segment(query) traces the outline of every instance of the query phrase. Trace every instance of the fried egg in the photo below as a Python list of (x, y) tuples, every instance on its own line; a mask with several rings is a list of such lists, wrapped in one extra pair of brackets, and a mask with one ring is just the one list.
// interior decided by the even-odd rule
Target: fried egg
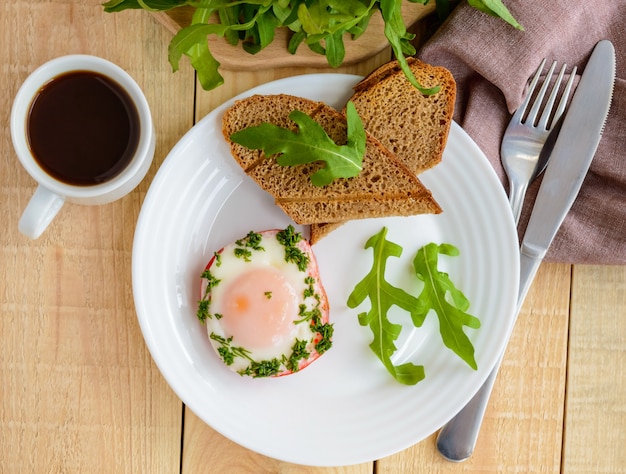
[(201, 277), (201, 297), (198, 310), (198, 318), (205, 323), (210, 342), (216, 353), (228, 367), (239, 374), (257, 377), (280, 376), (299, 371), (315, 360), (331, 346), (333, 327), (329, 322), (329, 307), (327, 297), (320, 280), (316, 260), (309, 243), (290, 225), (285, 230), (270, 230), (257, 233), (251, 231), (244, 237), (218, 251), (209, 262)]

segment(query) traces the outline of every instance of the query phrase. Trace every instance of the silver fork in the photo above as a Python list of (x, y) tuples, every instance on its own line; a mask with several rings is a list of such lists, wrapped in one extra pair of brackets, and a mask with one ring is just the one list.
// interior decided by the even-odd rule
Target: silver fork
[[(501, 159), (510, 181), (510, 194), (509, 198), (516, 224), (519, 219), (527, 187), (545, 168), (550, 154), (543, 148), (551, 148), (547, 142), (551, 131), (558, 127), (558, 122), (564, 112), (576, 73), (576, 67), (573, 68), (556, 110), (552, 112), (567, 65), (562, 67), (538, 121), (537, 117), (557, 63), (552, 64), (528, 114), (526, 112), (545, 63), (544, 59), (532, 80), (525, 100), (514, 114), (505, 132), (501, 147)], [(450, 461), (458, 462), (466, 460), (473, 452), (484, 415), (503, 355), (502, 354), (493, 370), (479, 390), (463, 409), (442, 428), (437, 439), (437, 448), (444, 458)]]
[(509, 200), (516, 224), (518, 223), (527, 189), (530, 183), (542, 173), (547, 164), (549, 153), (541, 153), (549, 134), (553, 130), (565, 109), (576, 71), (574, 67), (558, 105), (553, 113), (553, 109), (567, 65), (563, 65), (555, 82), (541, 115), (537, 122), (537, 117), (557, 63), (553, 62), (535, 99), (527, 115), (526, 112), (545, 64), (545, 58), (541, 63), (530, 85), (525, 99), (513, 115), (504, 135), (501, 145), (501, 160), (509, 180)]

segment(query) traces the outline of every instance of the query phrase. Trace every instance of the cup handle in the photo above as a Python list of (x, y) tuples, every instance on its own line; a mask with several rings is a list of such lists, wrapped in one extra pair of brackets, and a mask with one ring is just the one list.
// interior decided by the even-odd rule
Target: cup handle
[(18, 226), (20, 232), (32, 239), (37, 239), (49, 225), (57, 214), (65, 202), (65, 198), (39, 185), (23, 213)]

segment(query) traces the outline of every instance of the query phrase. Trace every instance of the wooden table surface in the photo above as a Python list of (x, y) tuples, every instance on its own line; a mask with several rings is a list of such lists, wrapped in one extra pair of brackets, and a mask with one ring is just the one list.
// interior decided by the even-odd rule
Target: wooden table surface
[[(452, 464), (442, 459), (435, 449), (433, 436), (404, 451), (374, 462), (349, 467), (315, 468), (284, 463), (251, 452), (222, 437), (187, 410), (162, 377), (145, 346), (135, 313), (131, 285), (131, 253), (135, 223), (149, 184), (168, 151), (196, 121), (225, 100), (251, 87), (277, 78), (316, 70), (305, 68), (226, 73), (226, 85), (211, 93), (196, 90), (193, 71), (185, 61), (178, 73), (171, 73), (166, 53), (171, 34), (147, 12), (103, 13), (99, 0), (16, 0), (0, 2), (2, 116), (0, 196), (0, 463), (1, 473), (119, 472), (136, 473), (378, 473), (528, 472), (609, 473), (626, 472), (626, 267), (543, 264), (523, 308), (498, 379), (475, 454), (466, 463)], [(47, 60), (69, 53), (90, 53), (112, 60), (130, 72), (145, 92), (152, 109), (158, 138), (155, 160), (149, 174), (136, 190), (118, 202), (98, 207), (66, 206), (43, 236), (34, 242), (18, 233), (17, 222), (36, 185), (19, 164), (12, 147), (8, 123), (12, 101), (20, 84), (32, 70)], [(364, 74), (389, 58), (386, 52), (365, 63), (339, 71)]]

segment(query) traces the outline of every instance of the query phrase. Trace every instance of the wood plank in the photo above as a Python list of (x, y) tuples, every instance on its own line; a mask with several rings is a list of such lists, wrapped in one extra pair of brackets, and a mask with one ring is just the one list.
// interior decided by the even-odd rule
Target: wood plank
[(373, 474), (373, 463), (366, 463), (343, 467), (318, 467), (306, 466), (279, 461), (256, 453), (240, 446), (210, 428), (188, 409), (185, 416), (184, 453), (182, 467), (182, 474), (193, 474), (201, 472), (249, 474), (268, 473), (295, 474)]
[(4, 161), (0, 182), (0, 215), (5, 226), (0, 234), (0, 278), (7, 283), (0, 292), (0, 472), (175, 472), (179, 468), (182, 405), (164, 381), (147, 350), (137, 322), (131, 288), (131, 255), (134, 227), (149, 181), (165, 154), (193, 120), (193, 71), (186, 66), (177, 76), (172, 75), (165, 57), (169, 34), (146, 13), (104, 14), (100, 0), (77, 1), (18, 0), (0, 3), (1, 76), (6, 92), (0, 98), (5, 124), (18, 86), (34, 68), (53, 57), (73, 53), (95, 54), (111, 60), (129, 71), (144, 90), (153, 111), (158, 139), (156, 157), (148, 179), (126, 198), (106, 206), (84, 207), (67, 204), (43, 236), (32, 242), (17, 232), (18, 219), (36, 185), (16, 161), (7, 129), (0, 137), (0, 148)]
[(563, 472), (567, 474), (580, 473), (611, 473), (626, 472), (626, 380), (624, 376), (626, 369), (626, 266), (575, 266), (573, 279), (568, 376), (567, 414), (565, 422), (565, 435)]
[(508, 347), (489, 405), (474, 454), (469, 460), (458, 464), (445, 461), (436, 450), (435, 441), (436, 435), (400, 453), (377, 462), (377, 474), (393, 474), (403, 472), (431, 474), (462, 472), (498, 473), (503, 472), (559, 472), (561, 459), (561, 442), (565, 388), (570, 277), (570, 265), (543, 263), (521, 312)]

